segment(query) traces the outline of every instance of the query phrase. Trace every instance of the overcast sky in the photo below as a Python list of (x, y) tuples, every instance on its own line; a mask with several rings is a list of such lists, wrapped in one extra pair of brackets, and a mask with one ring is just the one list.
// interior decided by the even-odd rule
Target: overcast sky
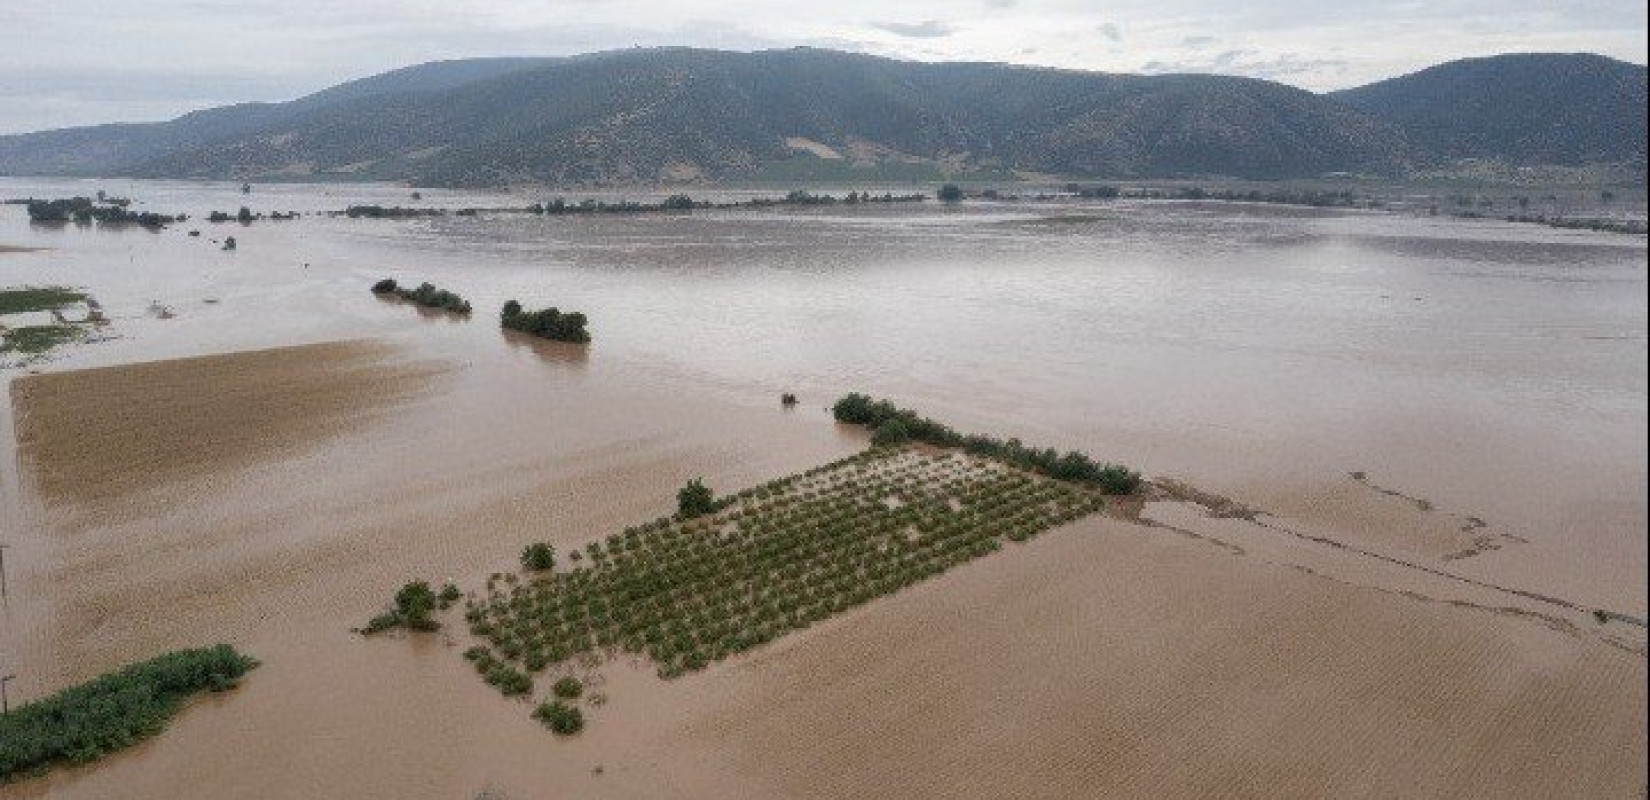
[(1598, 52), (1643, 64), (1647, 45), (1643, 0), (1553, 0), (1541, 3), (1482, 0), (1275, 0), (1237, 4), (1215, 0), (840, 0), (803, 4), (788, 0), (701, 2), (657, 0), (131, 0), (78, 0), (69, 4), (0, 0), (0, 133), (106, 122), (166, 119), (197, 108), (242, 101), (290, 99), (345, 80), (428, 60), (494, 55), (561, 55), (642, 45), (685, 45), (742, 50), (809, 45), (925, 60), (987, 60), (1122, 72), (1211, 72), (1268, 78), (1314, 90), (1342, 88), (1412, 71), (1450, 58), (1518, 51)]

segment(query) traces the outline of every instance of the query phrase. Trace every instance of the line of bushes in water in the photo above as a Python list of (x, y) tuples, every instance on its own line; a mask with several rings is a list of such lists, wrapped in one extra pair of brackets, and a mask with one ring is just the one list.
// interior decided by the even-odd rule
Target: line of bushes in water
[(0, 717), (0, 783), (41, 772), (57, 764), (83, 764), (132, 745), (161, 731), (188, 697), (202, 691), (222, 691), (234, 687), (244, 674), (259, 663), (224, 644), (208, 648), (176, 651), (132, 665), (20, 707)]
[(1106, 494), (1123, 495), (1137, 491), (1143, 482), (1140, 474), (1121, 465), (1099, 462), (1076, 450), (1062, 454), (1053, 449), (1039, 449), (1025, 446), (1017, 439), (1003, 440), (981, 435), (966, 435), (908, 409), (903, 409), (886, 400), (876, 400), (860, 393), (851, 393), (837, 400), (833, 407), (834, 416), (840, 422), (863, 425), (873, 430), (873, 446), (892, 446), (911, 440), (948, 448), (960, 448), (970, 453), (994, 459), (1041, 474), (1054, 479), (1095, 484)]
[(187, 215), (170, 215), (147, 211), (139, 212), (130, 210), (128, 201), (101, 201), (81, 196), (65, 199), (43, 200), (30, 199), (25, 202), (30, 221), (44, 223), (63, 223), (71, 221), (81, 224), (88, 224), (94, 221), (102, 224), (117, 225), (136, 225), (157, 229), (173, 223), (188, 220)]
[(379, 295), (393, 295), (425, 307), (435, 308), (466, 315), (472, 310), (469, 302), (460, 296), (449, 291), (438, 288), (427, 282), (422, 283), (415, 289), (400, 287), (394, 279), (385, 278), (372, 285), (372, 293)]
[(555, 216), (601, 214), (635, 214), (657, 212), (726, 209), (873, 203), (923, 202), (928, 196), (921, 193), (875, 195), (869, 192), (854, 191), (842, 196), (813, 193), (796, 189), (784, 196), (730, 201), (696, 200), (685, 194), (676, 194), (654, 203), (627, 201), (608, 202), (591, 199), (573, 202), (560, 198), (524, 206), (492, 207), (488, 208), (470, 207), (455, 209), (367, 205), (354, 205), (334, 214), (356, 219), (399, 219), (437, 217), (448, 215), (473, 216), (484, 213), (495, 214), (525, 214)]
[[(247, 225), (254, 221), (265, 219), (265, 215), (261, 213), (255, 213), (245, 206), (241, 206), (236, 214), (213, 210), (207, 217), (208, 222), (216, 224), (231, 222), (237, 222), (243, 225)], [(300, 213), (291, 211), (287, 212), (274, 211), (266, 217), (271, 220), (280, 221), (292, 220), (300, 217)]]
[(504, 304), (501, 313), (501, 327), (552, 340), (575, 343), (588, 343), (591, 337), (586, 329), (587, 319), (584, 314), (577, 312), (564, 313), (553, 307), (537, 311), (525, 311), (519, 302), (512, 299)]

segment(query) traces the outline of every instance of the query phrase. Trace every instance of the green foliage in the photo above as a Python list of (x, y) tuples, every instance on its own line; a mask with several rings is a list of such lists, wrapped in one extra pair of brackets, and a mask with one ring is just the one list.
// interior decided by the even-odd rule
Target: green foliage
[(568, 570), (519, 579), (511, 572), (493, 576), (484, 595), (466, 607), (470, 631), (485, 643), (464, 653), (488, 682), (505, 689), (514, 665), (533, 673), (584, 654), (622, 652), (645, 654), (666, 679), (702, 668), (1000, 549), (1005, 541), (1024, 541), (1047, 529), (1103, 509), (1103, 495), (1089, 486), (1052, 480), (962, 453), (928, 454), (905, 448), (881, 448), (716, 499), (707, 490), (693, 493), (697, 515), (684, 513), (635, 526), (571, 552), (582, 557)]
[(910, 439), (910, 432), (899, 418), (892, 418), (882, 422), (874, 429), (871, 442), (874, 447), (888, 447), (903, 444)]
[(440, 289), (425, 281), (415, 289), (409, 290), (403, 287), (399, 287), (393, 290), (396, 295), (403, 299), (426, 307), (435, 308), (466, 315), (471, 313), (471, 305), (467, 300), (449, 291)]
[(712, 490), (704, 485), (701, 478), (693, 478), (677, 494), (679, 513), (685, 518), (691, 518), (714, 512), (717, 508)]
[(183, 215), (174, 216), (152, 212), (135, 212), (129, 209), (129, 201), (120, 199), (111, 200), (103, 198), (74, 197), (66, 199), (46, 200), (30, 200), (26, 202), (28, 214), (32, 222), (45, 223), (63, 223), (72, 220), (78, 224), (87, 224), (93, 221), (108, 225), (135, 225), (155, 229), (188, 218)]
[(397, 282), (391, 278), (384, 278), (373, 284), (371, 291), (375, 294), (394, 294), (398, 288)]
[(590, 341), (590, 336), (586, 329), (587, 319), (584, 314), (576, 312), (563, 313), (554, 307), (538, 311), (524, 311), (520, 303), (511, 299), (503, 307), (500, 318), (502, 327), (553, 340), (575, 343), (584, 343)]
[(87, 299), (85, 294), (68, 288), (48, 286), (49, 287), (23, 287), (0, 290), (0, 314), (6, 314), (52, 310)]
[[(446, 608), (452, 601), (439, 598), (426, 581), (414, 581), (406, 584), (397, 591), (391, 609), (372, 618), (360, 631), (364, 635), (371, 635), (391, 628), (402, 627), (417, 631), (437, 630), (441, 626), (431, 615), (439, 608)], [(458, 595), (457, 587), (450, 584), (442, 592), (442, 596)]]
[(82, 335), (81, 330), (73, 325), (51, 324), (45, 325), (25, 326), (0, 330), (0, 353), (18, 353), (31, 356), (45, 353), (62, 344), (75, 340)]
[(189, 696), (202, 691), (221, 691), (234, 687), (240, 677), (258, 664), (255, 660), (240, 654), (227, 644), (208, 648), (172, 652), (119, 670), (22, 706), (0, 718), (0, 783), (45, 770), (56, 764), (83, 764), (127, 747), (160, 732)]
[(555, 682), (552, 687), (552, 692), (555, 697), (566, 700), (578, 699), (582, 694), (584, 687), (582, 682), (573, 676), (566, 676)]
[(524, 550), (520, 559), (523, 566), (529, 570), (540, 571), (554, 570), (555, 561), (554, 550), (551, 544), (541, 542), (528, 545)]
[(1084, 453), (1073, 451), (1062, 454), (1055, 450), (1025, 447), (1018, 439), (1001, 440), (981, 435), (963, 435), (949, 427), (884, 400), (875, 400), (863, 394), (851, 393), (838, 400), (832, 409), (838, 422), (868, 426), (873, 430), (873, 446), (884, 446), (902, 441), (901, 431), (910, 439), (945, 448), (961, 448), (970, 453), (991, 458), (1059, 480), (1097, 484), (1107, 494), (1130, 494), (1138, 490), (1143, 480), (1139, 473), (1119, 465), (1098, 463)]
[(581, 710), (558, 700), (544, 702), (533, 712), (533, 716), (558, 735), (568, 736), (578, 734), (584, 728), (584, 718)]
[(405, 584), (395, 595), (395, 610), (405, 626), (417, 630), (430, 630), (439, 626), (430, 616), (438, 604), (438, 599), (427, 581), (415, 581)]

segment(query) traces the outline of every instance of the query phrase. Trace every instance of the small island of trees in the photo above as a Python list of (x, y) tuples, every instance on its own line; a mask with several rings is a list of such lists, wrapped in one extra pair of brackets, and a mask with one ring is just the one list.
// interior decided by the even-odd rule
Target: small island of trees
[(546, 339), (574, 343), (588, 343), (591, 338), (586, 328), (587, 320), (584, 314), (577, 312), (562, 312), (554, 307), (537, 311), (526, 311), (518, 301), (512, 299), (503, 305), (500, 317), (502, 327)]
[(410, 290), (399, 286), (395, 280), (386, 278), (375, 283), (371, 289), (374, 294), (382, 296), (391, 295), (424, 307), (434, 308), (464, 315), (470, 314), (472, 309), (469, 302), (457, 294), (438, 288), (427, 282), (422, 283), (415, 289)]

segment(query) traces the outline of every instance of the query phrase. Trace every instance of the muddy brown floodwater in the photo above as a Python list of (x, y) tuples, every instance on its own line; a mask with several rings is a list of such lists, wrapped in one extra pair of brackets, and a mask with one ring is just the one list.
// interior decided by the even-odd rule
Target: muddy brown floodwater
[[(29, 370), (11, 369), (0, 421), (9, 600), (0, 608), (0, 659), (16, 703), (165, 650), (227, 640), (264, 661), (237, 691), (190, 705), (160, 737), (100, 762), (1, 787), (3, 797), (556, 797), (1635, 796), (1646, 784), (1645, 238), (1502, 224), (1240, 205), (1075, 203), (807, 209), (568, 219), (504, 216), (371, 222), (322, 217), (149, 231), (30, 226), (19, 206), (0, 206), (0, 241), (29, 249), (0, 259), (0, 284), (83, 286), (110, 316), (107, 339), (75, 345)], [(571, 547), (672, 510), (675, 489), (695, 475), (726, 491), (802, 470), (863, 448), (864, 433), (834, 425), (825, 406), (850, 389), (885, 395), (966, 428), (1087, 451), (1166, 478), (1136, 522), (1091, 517), (698, 673), (667, 682), (625, 658), (576, 668), (606, 698), (577, 739), (559, 740), (480, 681), (461, 657), (466, 633), (361, 638), (352, 634), (409, 577), (478, 585), (535, 540)], [(0, 179), (0, 197), (116, 193), (163, 213), (340, 209), (352, 203), (494, 206), (542, 200), (370, 186), (275, 186)], [(587, 312), (596, 341), (581, 349), (501, 333), (492, 313), (507, 298)], [(432, 282), (470, 298), (470, 320), (376, 299), (366, 290), (379, 277)]]

